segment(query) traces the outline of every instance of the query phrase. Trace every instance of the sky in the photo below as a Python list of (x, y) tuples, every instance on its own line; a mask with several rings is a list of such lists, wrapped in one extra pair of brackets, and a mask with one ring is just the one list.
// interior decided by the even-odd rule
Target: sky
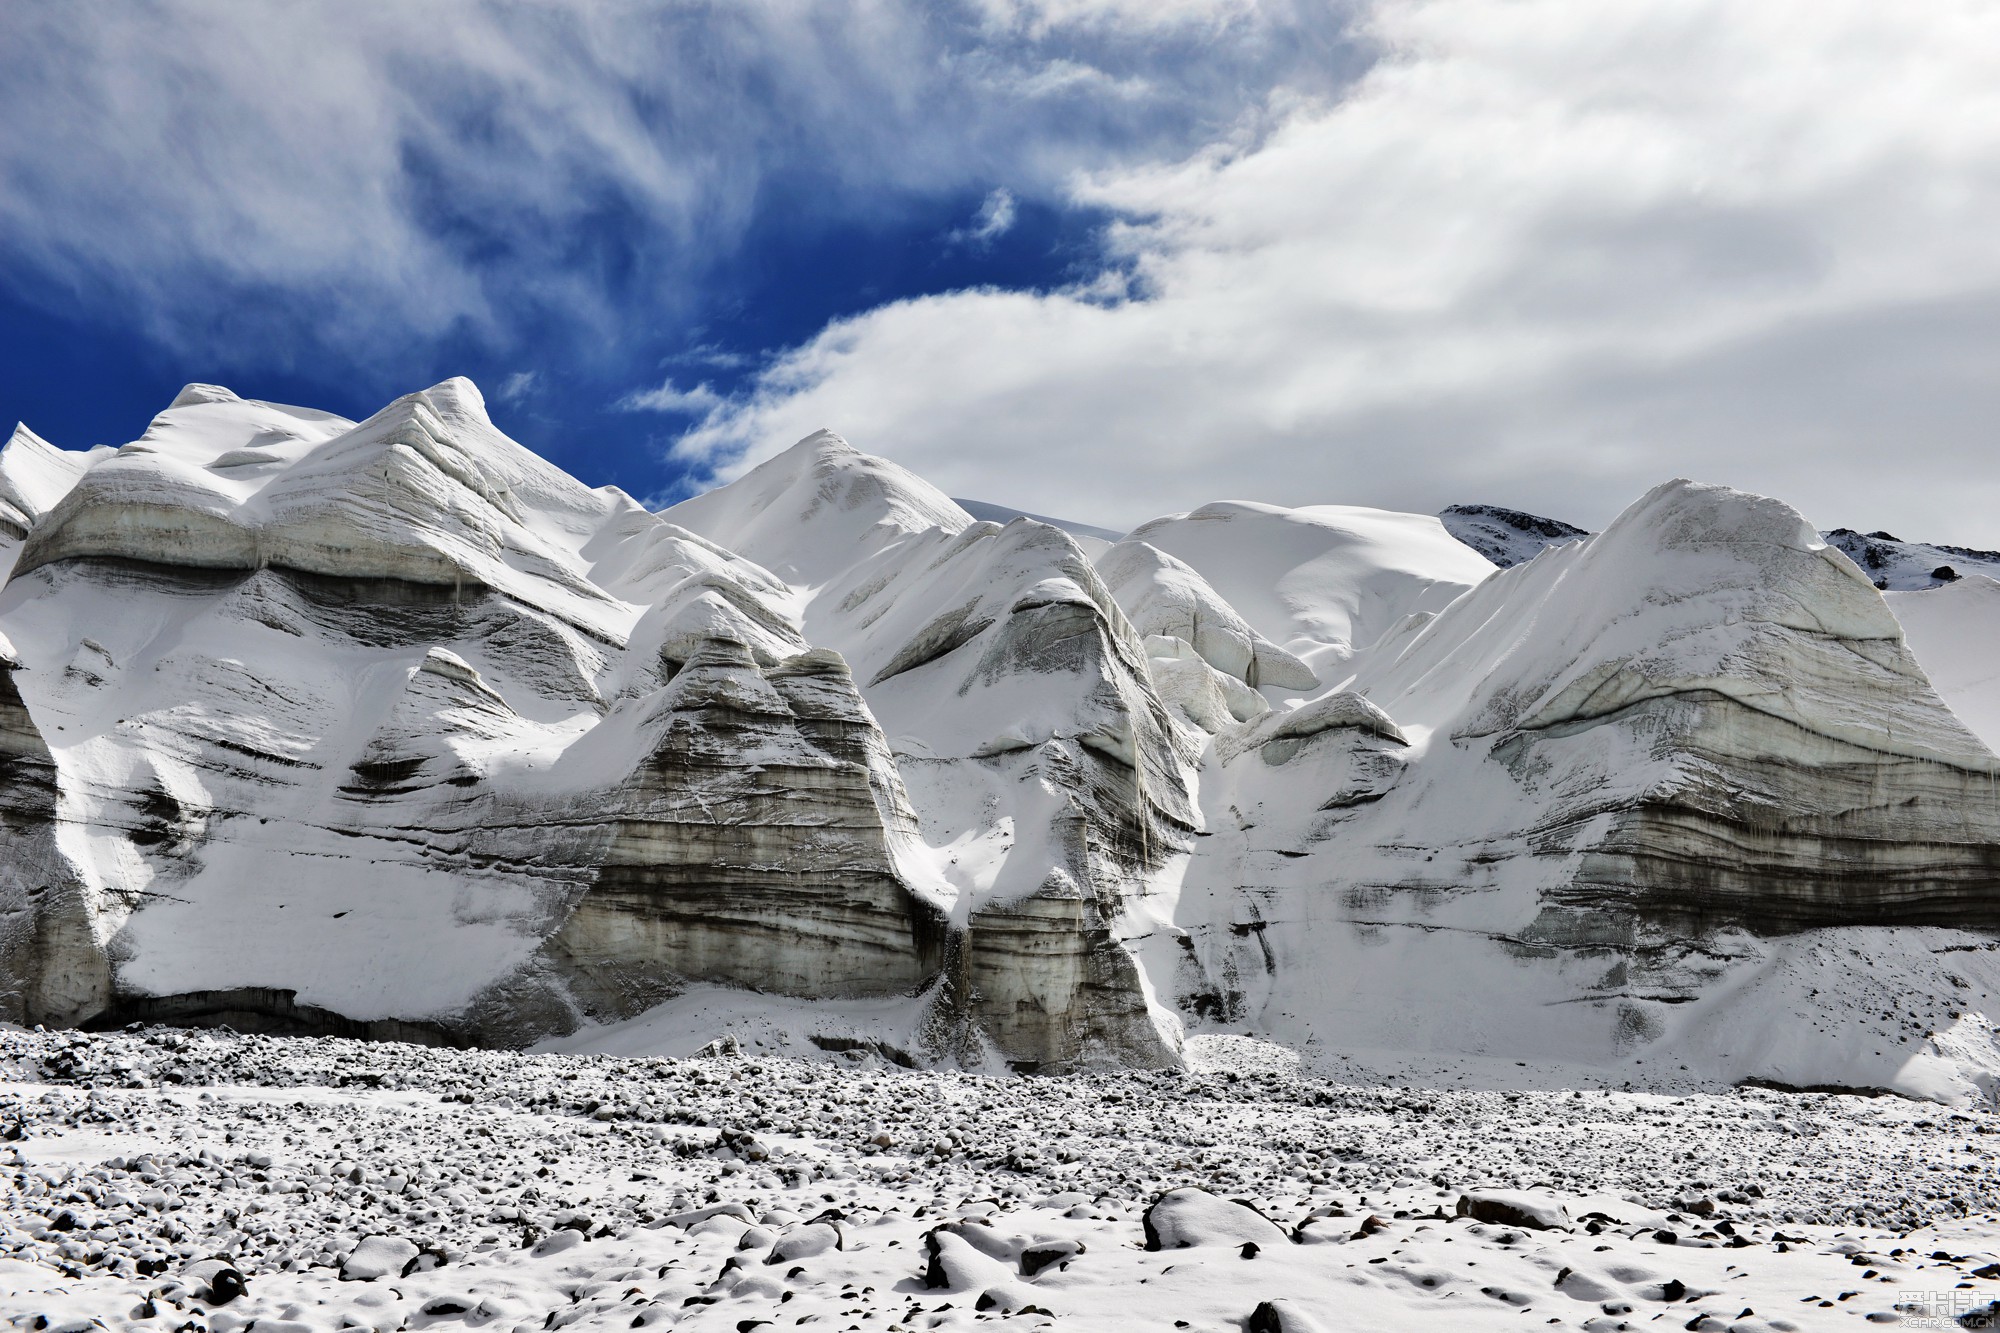
[(1657, 481), (1684, 475), (1781, 496), (1817, 523), (2000, 548), (2000, 8), (1980, 0), (1079, 0), (497, 2), (353, 0), (17, 0), (0, 13), (0, 335), (0, 410), (67, 448), (129, 440), (190, 380), (357, 416), (455, 373), (478, 381), (501, 428), (579, 477), (662, 505), (730, 478), (823, 425), (960, 495), (1116, 528), (1220, 498), (1434, 510), (1487, 501), (1599, 527)]

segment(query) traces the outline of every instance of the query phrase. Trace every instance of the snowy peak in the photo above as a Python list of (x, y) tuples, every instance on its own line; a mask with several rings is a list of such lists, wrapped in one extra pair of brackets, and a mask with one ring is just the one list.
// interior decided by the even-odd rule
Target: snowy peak
[(1585, 529), (1560, 521), (1494, 505), (1454, 505), (1440, 512), (1439, 519), (1449, 533), (1503, 569), (1530, 560), (1549, 547), (1568, 543), (1589, 535)]
[(861, 453), (831, 431), (822, 429), (725, 486), (661, 511), (664, 518), (752, 558), (793, 585), (818, 588), (858, 561), (907, 536), (934, 529), (956, 534), (975, 520), (937, 488), (891, 461)]
[[(1904, 540), (1886, 531), (1860, 532), (1848, 527), (1823, 531), (1820, 537), (1854, 561), (1878, 588), (1887, 591), (1905, 591), (1936, 587), (1974, 573), (2000, 578), (2000, 552), (1957, 546)], [(1438, 515), (1451, 534), (1503, 568), (1528, 561), (1544, 550), (1589, 536), (1589, 531), (1564, 522), (1498, 506), (1477, 504), (1451, 506)]]
[(207, 385), (185, 389), (136, 442), (92, 463), (27, 540), (16, 573), (64, 560), (107, 557), (163, 566), (242, 571), (274, 566), (339, 580), (384, 581), (465, 591), (497, 586), (599, 634), (620, 635), (634, 617), (592, 584), (580, 552), (621, 507), (615, 499), (585, 487), (494, 429), (471, 381), (454, 379), (395, 401), (358, 425), (327, 413), (250, 400)]
[(233, 391), (223, 386), (196, 382), (183, 387), (169, 405), (169, 410), (192, 406), (235, 402), (242, 401)]

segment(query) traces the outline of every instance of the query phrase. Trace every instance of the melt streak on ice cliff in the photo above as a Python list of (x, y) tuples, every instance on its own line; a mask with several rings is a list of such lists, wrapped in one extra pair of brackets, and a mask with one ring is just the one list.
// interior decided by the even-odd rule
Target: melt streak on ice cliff
[[(722, 488), (654, 515), (616, 489), (588, 489), (503, 436), (468, 381), (450, 380), (358, 423), (193, 385), (132, 445), (71, 454), (19, 429), (0, 457), (0, 535), (11, 570), (0, 598), (0, 1018), (99, 1027), (145, 1018), (462, 1043), (664, 1050), (748, 1024), (769, 1036), (966, 1066), (1175, 1065), (1188, 1029), (1225, 1023), (1288, 1041), (1318, 1067), (1478, 1080), (1487, 1061), (1573, 1081), (1877, 1086), (1962, 1102), (2000, 1088), (1989, 1013), (2000, 981), (2000, 761), (1939, 696), (1910, 648), (1941, 664), (1960, 715), (1982, 729), (1980, 660), (1937, 615), (1909, 641), (1873, 582), (1779, 502), (1678, 481), (1655, 489), (1609, 528), (1500, 571), (1433, 518), (1338, 506), (1207, 505), (1104, 542), (1028, 518), (983, 522), (922, 480), (823, 431)], [(1979, 597), (1975, 581), (1901, 597)]]

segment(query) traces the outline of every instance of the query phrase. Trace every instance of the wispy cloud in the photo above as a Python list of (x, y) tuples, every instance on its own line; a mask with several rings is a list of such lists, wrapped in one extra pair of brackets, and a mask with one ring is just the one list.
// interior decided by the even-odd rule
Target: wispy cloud
[(948, 234), (947, 241), (952, 244), (989, 245), (1013, 228), (1018, 210), (1016, 197), (1004, 187), (998, 187), (987, 195), (968, 227), (954, 230)]
[(704, 382), (685, 390), (677, 388), (669, 379), (657, 388), (630, 393), (617, 402), (618, 409), (626, 411), (646, 411), (707, 416), (725, 403), (725, 399)]
[[(650, 0), (626, 4), (436, 0), (418, 6), (299, 0), (278, 7), (198, 0), (163, 5), (77, 0), (61, 5), (0, 5), (0, 46), (15, 57), (0, 87), (0, 279), (37, 300), (143, 325), (176, 350), (212, 346), (276, 357), (399, 361), (414, 342), (458, 338), (505, 346), (562, 326), (575, 346), (620, 347), (624, 334), (688, 314), (716, 266), (732, 262), (752, 221), (775, 208), (814, 226), (1004, 181), (1011, 194), (1057, 195), (1074, 172), (1185, 150), (1279, 84), (1337, 85), (1360, 62), (1329, 60), (1297, 31), (1340, 33), (1335, 0), (1262, 14), (1233, 3), (1188, 4), (1141, 22), (1142, 5), (886, 1), (806, 8), (776, 0)], [(1101, 76), (1039, 81), (1053, 67)]]
[(1497, 500), (1597, 523), (1652, 482), (1683, 472), (1783, 495), (1825, 522), (1882, 524), (1992, 544), (2000, 481), (1990, 464), (1991, 422), (2000, 419), (2000, 251), (1990, 240), (2000, 208), (2000, 10), (1973, 0), (1885, 8), (1868, 0), (1645, 0), (1609, 8), (1584, 0), (1386, 0), (1372, 8), (1372, 38), (1393, 55), (1336, 100), (1279, 90), (1252, 135), (1217, 130), (1210, 145), (1175, 162), (1116, 165), (1077, 177), (1069, 198), (1122, 216), (1106, 237), (1126, 300), (1086, 287), (1050, 294), (979, 290), (899, 302), (841, 322), (784, 356), (681, 440), (680, 455), (729, 475), (823, 424), (914, 467), (950, 491), (1120, 524), (1220, 496), (1437, 507), (1456, 500)]
[(500, 402), (511, 405), (518, 403), (527, 397), (534, 389), (539, 378), (538, 372), (529, 370), (512, 373), (501, 383), (494, 395)]
[(756, 358), (748, 353), (725, 348), (712, 343), (704, 343), (663, 358), (662, 365), (696, 365), (719, 369), (731, 370), (744, 368), (755, 363)]

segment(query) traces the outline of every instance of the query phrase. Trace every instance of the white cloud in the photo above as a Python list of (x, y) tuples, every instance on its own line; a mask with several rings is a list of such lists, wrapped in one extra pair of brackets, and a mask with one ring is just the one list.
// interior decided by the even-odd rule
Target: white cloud
[(1013, 194), (1003, 186), (989, 193), (976, 213), (969, 227), (951, 232), (947, 239), (956, 244), (989, 245), (1012, 228), (1017, 218), (1017, 202)]
[[(1110, 238), (1124, 273), (1092, 289), (1048, 296), (981, 290), (898, 303), (828, 327), (685, 437), (679, 452), (734, 472), (823, 424), (917, 469), (951, 492), (1116, 524), (1219, 497), (1360, 502), (1431, 509), (1453, 501), (1496, 500), (1596, 524), (1655, 481), (1680, 472), (1783, 495), (1817, 518), (1973, 543), (2000, 541), (2000, 472), (1989, 463), (2000, 398), (2000, 246), (2000, 10), (1979, 0), (1884, 6), (1871, 0), (1389, 0), (1374, 11), (1374, 33), (1392, 54), (1340, 101), (1274, 94), (1275, 132), (1166, 165), (1116, 168), (1075, 178), (1071, 197), (1123, 215)], [(1137, 300), (1106, 299), (1126, 279)]]
[(714, 412), (725, 401), (705, 382), (681, 391), (670, 378), (657, 388), (628, 394), (618, 402), (620, 410), (667, 412), (706, 416)]
[(498, 401), (511, 405), (517, 403), (526, 397), (535, 387), (539, 378), (538, 372), (531, 370), (524, 370), (509, 375), (502, 382), (495, 395)]
[(618, 346), (628, 328), (656, 329), (691, 309), (707, 274), (735, 254), (759, 209), (775, 209), (820, 225), (1006, 181), (1011, 191), (1053, 193), (1074, 170), (1184, 149), (1276, 83), (1337, 81), (1310, 43), (1277, 40), (1279, 27), (1341, 30), (1320, 11), (1338, 0), (1161, 25), (1087, 3), (1000, 5), (893, 0), (814, 8), (781, 0), (431, 1), (416, 5), (303, 0), (264, 6), (221, 0), (138, 6), (125, 0), (70, 0), (62, 5), (0, 4), (0, 47), (13, 57), (0, 88), (0, 278), (67, 312), (117, 313), (183, 353), (211, 346), (304, 356), (271, 331), (302, 326), (343, 357), (400, 360), (427, 341), (468, 333), (493, 346), (536, 336), (550, 313), (585, 326), (568, 346)]

